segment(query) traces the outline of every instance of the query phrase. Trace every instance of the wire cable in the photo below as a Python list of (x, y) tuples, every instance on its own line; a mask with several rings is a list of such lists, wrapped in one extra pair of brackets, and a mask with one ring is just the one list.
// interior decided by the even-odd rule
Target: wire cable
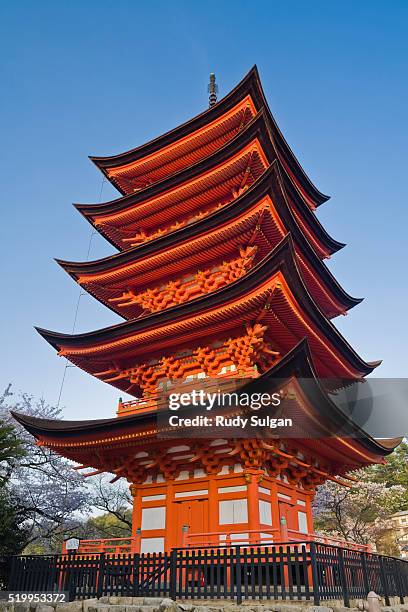
[[(73, 335), (75, 331), (78, 318), (79, 308), (82, 295), (86, 295), (86, 291), (83, 291), (82, 287), (80, 287), (75, 309), (73, 323), (71, 333)], [(66, 377), (67, 369), (70, 367), (75, 367), (72, 363), (71, 365), (66, 357), (65, 360), (65, 365), (61, 382), (56, 408), (59, 408), (63, 390)], [(99, 232), (92, 230), (90, 237), (85, 261), (89, 261), (93, 237)], [(102, 178), (101, 185), (99, 195), (98, 203), (101, 203), (104, 185), (106, 181), (105, 177)]]

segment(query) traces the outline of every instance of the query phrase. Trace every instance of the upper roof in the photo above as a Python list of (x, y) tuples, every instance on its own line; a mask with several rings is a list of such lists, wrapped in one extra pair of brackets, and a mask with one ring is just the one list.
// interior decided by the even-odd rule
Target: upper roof
[[(312, 269), (318, 284), (323, 284), (338, 303), (338, 307), (329, 299), (327, 306), (330, 310), (326, 313), (331, 317), (341, 313), (361, 302), (361, 299), (351, 297), (340, 286), (334, 277), (315, 252), (319, 245), (307, 238), (288, 202), (289, 195), (292, 184), (286, 173), (279, 170), (280, 162), (276, 160), (251, 187), (235, 200), (205, 217), (176, 231), (136, 247), (96, 261), (78, 262), (57, 261), (68, 273), (88, 291), (107, 306), (125, 318), (133, 318), (140, 314), (140, 306), (137, 314), (131, 309), (121, 309), (108, 299), (119, 293), (118, 283), (124, 283), (123, 288), (131, 286), (149, 286), (155, 270), (164, 280), (174, 273), (174, 269), (187, 269), (189, 265), (200, 266), (209, 261), (208, 248), (212, 257), (225, 257), (225, 253), (237, 248), (237, 244), (244, 244), (246, 239), (245, 229), (248, 225), (247, 232), (253, 232), (259, 221), (259, 214), (253, 218), (249, 229), (247, 218), (250, 210), (257, 206), (268, 196), (287, 232), (290, 232), (296, 244), (301, 250), (307, 261), (307, 266)], [(321, 233), (321, 226), (314, 225), (314, 240), (320, 236), (320, 242), (325, 242), (325, 235)], [(234, 243), (232, 232), (227, 230), (238, 225), (242, 228)], [(224, 251), (220, 252), (220, 240)], [(317, 302), (321, 303), (320, 297), (315, 297)], [(202, 253), (200, 260), (198, 252)], [(315, 215), (310, 213), (313, 220)]]
[[(249, 96), (257, 111), (265, 108), (273, 139), (282, 161), (306, 196), (316, 207), (329, 198), (320, 192), (309, 179), (284, 138), (269, 108), (261, 83), (257, 68), (255, 65), (237, 86), (228, 94), (213, 106), (176, 128), (140, 146), (126, 152), (116, 155), (104, 157), (93, 156), (89, 157), (104, 173), (123, 194), (132, 191), (110, 174), (110, 170), (117, 169), (130, 164), (142, 163), (147, 157), (155, 154), (167, 147), (172, 147), (172, 154), (169, 153), (169, 159), (180, 154), (177, 150), (177, 142), (180, 147), (180, 141), (194, 137), (194, 133), (221, 117)], [(164, 161), (162, 157), (159, 164), (163, 165)]]
[(186, 217), (186, 210), (199, 212), (206, 207), (219, 204), (233, 199), (230, 182), (237, 173), (245, 174), (249, 162), (255, 166), (257, 181), (261, 171), (278, 159), (283, 174), (287, 177), (288, 190), (300, 221), (305, 226), (305, 230), (316, 232), (326, 254), (332, 254), (345, 245), (331, 238), (321, 225), (306, 202), (303, 195), (295, 185), (286, 167), (280, 160), (277, 154), (266, 119), (266, 113), (263, 109), (246, 125), (244, 129), (227, 144), (208, 157), (146, 188), (117, 199), (97, 204), (76, 204), (75, 206), (94, 227), (118, 249), (123, 250), (132, 246), (128, 239), (142, 229), (150, 233), (154, 227), (166, 226), (179, 221), (182, 216)]

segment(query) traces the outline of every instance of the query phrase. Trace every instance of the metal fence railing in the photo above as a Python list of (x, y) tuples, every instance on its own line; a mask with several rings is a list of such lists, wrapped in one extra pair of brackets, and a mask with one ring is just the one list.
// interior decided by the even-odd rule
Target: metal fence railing
[(10, 576), (11, 562), (11, 558), (0, 558), (0, 591), (5, 590), (6, 590), (7, 587), (9, 582)]
[(390, 597), (398, 597), (402, 604), (408, 595), (408, 561), (316, 542), (263, 543), (258, 546), (231, 545), (173, 549), (170, 553), (134, 554), (71, 554), (43, 556), (13, 556), (8, 590), (32, 592), (45, 591), (68, 591), (70, 600), (111, 595), (119, 596), (170, 597), (174, 599), (232, 599), (239, 603), (246, 599), (309, 600), (317, 605), (326, 600), (342, 600), (347, 607), (352, 599), (365, 598), (371, 589), (385, 598), (386, 605), (390, 605)]

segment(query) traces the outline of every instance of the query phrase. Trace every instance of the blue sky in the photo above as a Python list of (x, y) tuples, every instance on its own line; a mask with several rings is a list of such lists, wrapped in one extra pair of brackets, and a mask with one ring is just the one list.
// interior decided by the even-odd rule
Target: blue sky
[[(361, 355), (368, 360), (384, 359), (377, 376), (404, 377), (408, 374), (407, 351), (407, 134), (408, 1), (252, 1), (153, 2), (97, 0), (61, 2), (7, 1), (0, 5), (0, 64), (2, 92), (0, 103), (2, 221), (1, 226), (1, 386), (12, 381), (15, 391), (23, 390), (56, 403), (65, 364), (33, 329), (33, 324), (67, 333), (72, 327), (79, 288), (52, 259), (85, 260), (91, 229), (70, 203), (98, 201), (102, 177), (86, 156), (120, 153), (172, 128), (206, 108), (208, 74), (215, 71), (222, 97), (257, 63), (272, 111), (289, 143), (317, 187), (333, 197), (317, 213), (333, 237), (348, 244), (328, 264), (347, 292), (367, 298), (346, 316), (336, 320), (336, 325)], [(68, 368), (62, 399), (66, 418), (108, 417), (114, 413), (119, 392), (74, 368)], [(76, 331), (86, 331), (119, 321), (118, 317), (86, 295), (80, 301)], [(92, 240), (91, 259), (112, 253), (114, 249), (100, 237)], [(102, 199), (110, 199), (117, 192), (105, 184)]]

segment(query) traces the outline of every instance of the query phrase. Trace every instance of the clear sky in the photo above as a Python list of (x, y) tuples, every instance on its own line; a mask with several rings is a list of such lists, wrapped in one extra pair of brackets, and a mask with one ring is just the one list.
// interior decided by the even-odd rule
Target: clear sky
[[(208, 73), (215, 71), (222, 97), (257, 63), (271, 108), (288, 142), (318, 188), (333, 197), (317, 213), (333, 237), (348, 244), (328, 264), (346, 290), (366, 300), (335, 323), (360, 354), (368, 360), (384, 359), (377, 376), (404, 377), (408, 374), (407, 345), (407, 146), (408, 2), (404, 0), (316, 1), (161, 1), (91, 0), (83, 1), (4, 0), (0, 4), (1, 97), (0, 102), (1, 165), (1, 384), (13, 383), (15, 390), (24, 390), (53, 402), (57, 400), (64, 364), (51, 347), (34, 332), (33, 324), (68, 333), (72, 327), (79, 288), (52, 259), (85, 260), (91, 228), (70, 203), (98, 202), (102, 177), (86, 156), (115, 154), (136, 146), (180, 124), (206, 108)], [(93, 418), (113, 416), (119, 392), (74, 368), (68, 368), (62, 399), (66, 418)], [(80, 301), (77, 331), (86, 331), (117, 322), (120, 318), (86, 295)], [(99, 236), (92, 241), (90, 256), (92, 260), (113, 252), (113, 248)], [(116, 194), (112, 187), (105, 185), (102, 198), (108, 200)]]

